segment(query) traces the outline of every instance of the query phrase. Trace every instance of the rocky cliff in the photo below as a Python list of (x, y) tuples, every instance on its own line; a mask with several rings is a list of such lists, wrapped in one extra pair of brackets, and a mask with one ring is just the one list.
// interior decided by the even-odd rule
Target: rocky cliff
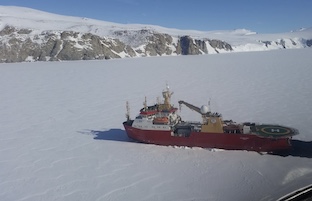
[(173, 55), (192, 55), (213, 53), (208, 51), (207, 46), (211, 47), (216, 54), (218, 50), (233, 51), (231, 45), (222, 40), (198, 39), (194, 39), (189, 36), (174, 37), (164, 33), (144, 29), (129, 33), (127, 30), (114, 32), (115, 38), (109, 37), (103, 37), (90, 33), (83, 33), (71, 31), (45, 31), (38, 33), (30, 29), (21, 29), (10, 26), (5, 26), (0, 32), (0, 62), (7, 62), (40, 61), (79, 60), (108, 59), (112, 58), (135, 57)]
[(303, 48), (312, 46), (312, 33), (310, 38), (292, 37), (294, 38), (283, 38), (272, 40), (258, 40), (254, 39), (248, 42), (233, 45), (228, 42), (223, 40), (204, 37), (195, 37), (188, 35), (172, 35), (167, 33), (163, 33), (154, 29), (149, 29), (145, 28), (139, 29), (129, 29), (119, 30), (111, 29), (106, 36), (96, 34), (96, 29), (89, 32), (85, 32), (70, 30), (42, 30), (26, 28), (22, 28), (6, 25), (0, 31), (0, 62), (5, 62), (44, 61), (84, 60), (104, 59), (134, 57), (158, 56), (169, 55), (188, 55), (211, 54), (227, 52), (250, 51), (259, 51), (275, 49)]

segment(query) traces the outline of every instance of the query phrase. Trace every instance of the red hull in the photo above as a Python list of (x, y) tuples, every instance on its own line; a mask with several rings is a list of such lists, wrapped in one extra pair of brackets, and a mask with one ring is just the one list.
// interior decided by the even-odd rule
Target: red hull
[(260, 137), (256, 135), (250, 134), (239, 134), (217, 133), (208, 133), (192, 132), (189, 137), (172, 136), (170, 131), (148, 130), (143, 130), (135, 128), (127, 124), (127, 122), (123, 122), (127, 135), (134, 140), (146, 143), (169, 146), (184, 146), (193, 147), (212, 148), (216, 148), (232, 150), (242, 150), (262, 152), (271, 152), (281, 150), (290, 149), (291, 145), (288, 138), (266, 138)]

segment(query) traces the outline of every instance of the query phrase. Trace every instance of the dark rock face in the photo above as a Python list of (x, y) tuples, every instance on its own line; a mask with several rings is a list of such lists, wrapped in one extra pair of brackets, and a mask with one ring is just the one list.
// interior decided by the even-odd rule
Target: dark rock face
[(208, 41), (212, 48), (213, 47), (215, 49), (224, 49), (228, 51), (232, 51), (233, 50), (230, 44), (227, 43), (223, 41), (219, 40), (208, 40)]
[(276, 42), (276, 45), (280, 45), (285, 49), (286, 48), (285, 43), (286, 42), (282, 39), (278, 42)]
[(200, 51), (206, 54), (208, 53), (207, 46), (204, 40), (195, 40), (195, 43), (199, 49), (200, 50), (202, 50)]
[(310, 40), (306, 40), (306, 44), (308, 47), (312, 47), (312, 39), (308, 39)]
[(188, 54), (192, 54), (194, 51), (194, 44), (192, 42), (191, 38), (188, 36), (183, 36), (182, 38), (181, 36), (179, 43), (178, 42), (177, 54), (188, 55)]
[(258, 41), (264, 43), (266, 47), (269, 47), (271, 45), (271, 41)]
[(205, 41), (203, 40), (192, 39), (190, 36), (181, 36), (177, 46), (177, 54), (186, 55), (190, 55), (207, 54), (208, 52), (207, 47)]

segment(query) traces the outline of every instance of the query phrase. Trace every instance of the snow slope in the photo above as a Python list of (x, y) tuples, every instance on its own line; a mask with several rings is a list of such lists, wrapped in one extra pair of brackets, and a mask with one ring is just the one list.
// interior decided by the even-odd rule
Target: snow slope
[[(83, 17), (75, 17), (59, 15), (45, 12), (28, 8), (11, 6), (0, 6), (0, 31), (7, 25), (34, 30), (31, 34), (35, 35), (47, 31), (71, 31), (85, 33), (91, 33), (103, 37), (118, 38), (125, 43), (133, 46), (133, 38), (135, 38), (136, 48), (138, 44), (143, 45), (146, 39), (144, 35), (141, 37), (143, 41), (138, 41), (140, 36), (137, 36), (139, 30), (149, 30), (161, 33), (165, 33), (171, 35), (175, 41), (180, 36), (188, 35), (195, 39), (214, 39), (226, 41), (232, 46), (234, 51), (238, 52), (247, 51), (259, 51), (277, 49), (281, 48), (280, 42), (285, 43), (286, 48), (300, 48), (307, 47), (305, 40), (312, 40), (312, 29), (310, 28), (293, 31), (288, 33), (268, 34), (258, 34), (252, 31), (244, 29), (230, 30), (201, 31), (191, 30), (180, 30), (152, 25), (136, 24), (121, 24), (91, 19)], [(124, 31), (126, 30), (129, 37), (126, 38), (115, 33), (117, 31)], [(270, 41), (274, 44), (267, 47), (264, 45), (263, 41)]]
[[(125, 118), (125, 102), (129, 100), (132, 119), (141, 107), (146, 95), (149, 104), (153, 104), (168, 82), (174, 93), (172, 102), (176, 104), (181, 99), (199, 106), (206, 103), (211, 98), (212, 110), (222, 113), (224, 118), (239, 121), (271, 122), (298, 128), (301, 134), (294, 138), (307, 148), (311, 147), (312, 139), (311, 123), (312, 105), (311, 77), (312, 71), (311, 49), (302, 49), (266, 52), (191, 56), (140, 58), (102, 61), (48, 62), (0, 64), (0, 200), (11, 201), (44, 201), (127, 200), (203, 200), (272, 200), (301, 187), (312, 183), (312, 152), (300, 152), (284, 157), (276, 155), (261, 155), (255, 152), (237, 151), (211, 150), (196, 148), (177, 148), (136, 143), (127, 138), (122, 125)], [(200, 120), (199, 114), (183, 107), (180, 114), (187, 120)]]

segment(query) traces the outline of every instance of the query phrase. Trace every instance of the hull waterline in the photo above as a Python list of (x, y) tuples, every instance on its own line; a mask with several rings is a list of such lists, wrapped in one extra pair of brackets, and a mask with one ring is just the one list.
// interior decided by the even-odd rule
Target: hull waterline
[(169, 146), (183, 146), (194, 147), (211, 148), (215, 148), (231, 150), (242, 150), (262, 152), (270, 152), (291, 149), (290, 138), (265, 138), (252, 134), (242, 134), (216, 133), (212, 133), (192, 132), (187, 136), (182, 136), (174, 135), (172, 131), (152, 130), (144, 130), (132, 127), (130, 123), (124, 122), (123, 124), (125, 129), (128, 136), (133, 139), (140, 142), (160, 145)]

